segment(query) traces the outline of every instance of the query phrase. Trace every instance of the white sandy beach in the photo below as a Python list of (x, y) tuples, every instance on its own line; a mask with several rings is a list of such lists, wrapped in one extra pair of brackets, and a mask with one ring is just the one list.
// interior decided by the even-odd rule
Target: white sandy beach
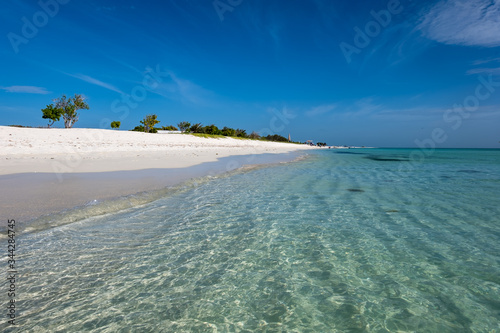
[(183, 182), (191, 178), (217, 174), (250, 164), (268, 163), (264, 156), (279, 156), (283, 154), (314, 149), (310, 146), (229, 138), (205, 138), (182, 134), (152, 134), (137, 132), (94, 129), (56, 129), (20, 128), (0, 126), (0, 186), (3, 190), (0, 194), (0, 203), (5, 218), (27, 220), (97, 201), (101, 201), (145, 191), (156, 190)]
[(161, 168), (184, 168), (202, 163), (215, 161), (219, 158), (238, 155), (269, 154), (277, 154), (312, 149), (306, 145), (301, 145), (229, 138), (205, 138), (182, 134), (154, 134), (137, 132), (95, 129), (56, 129), (20, 128), (0, 126), (0, 175), (35, 172), (62, 173), (100, 172)]

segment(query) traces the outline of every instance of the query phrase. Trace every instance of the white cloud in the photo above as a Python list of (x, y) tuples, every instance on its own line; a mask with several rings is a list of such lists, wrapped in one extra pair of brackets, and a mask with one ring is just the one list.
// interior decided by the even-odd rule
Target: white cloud
[(94, 85), (96, 85), (115, 92), (122, 94), (124, 94), (121, 90), (114, 86), (110, 84), (101, 81), (92, 77), (86, 75), (80, 74), (74, 74), (76, 75), (70, 74), (66, 74), (68, 75), (84, 81)]
[(305, 112), (305, 115), (311, 117), (322, 115), (327, 113), (335, 109), (337, 105), (333, 104), (329, 104), (327, 105), (321, 105), (313, 108)]
[(367, 97), (369, 98), (363, 98), (356, 101), (350, 105), (345, 107), (342, 114), (344, 117), (353, 118), (362, 118), (366, 119), (367, 117), (372, 116), (385, 109), (385, 106), (380, 104), (376, 104), (373, 98)]
[(213, 92), (202, 87), (191, 81), (179, 77), (171, 71), (168, 70), (163, 73), (169, 74), (163, 76), (161, 84), (156, 88), (151, 91), (152, 92), (172, 100), (177, 100), (184, 103), (202, 107), (213, 106), (216, 97)]
[(401, 121), (410, 122), (420, 120), (424, 120), (428, 121), (433, 120), (440, 120), (443, 112), (443, 108), (439, 107), (419, 106), (420, 107), (401, 108), (393, 109), (389, 108), (382, 110), (375, 115), (374, 114), (374, 118), (380, 119), (388, 121)]
[(427, 38), (446, 44), (473, 46), (493, 47), (500, 46), (500, 2), (496, 0), (443, 0), (438, 3), (429, 10), (418, 27)]
[(472, 63), (475, 65), (482, 65), (484, 64), (494, 62), (492, 63), (499, 62), (500, 62), (500, 57), (498, 58), (482, 59), (477, 60)]
[(46, 88), (33, 86), (11, 86), (9, 87), (0, 87), (0, 89), (2, 89), (8, 92), (13, 93), (19, 93), (38, 94), (48, 94), (52, 92), (46, 90)]
[(476, 68), (468, 71), (467, 72), (468, 75), (481, 74), (491, 74), (497, 76), (495, 75), (500, 75), (500, 68)]
[[(421, 106), (419, 107), (414, 107), (403, 109), (386, 109), (374, 115), (374, 118), (386, 121), (415, 122), (413, 121), (426, 121), (429, 125), (442, 126), (450, 125), (443, 119), (444, 113), (454, 109), (450, 106), (446, 107), (432, 106)], [(477, 109), (467, 113), (471, 116), (463, 119), (472, 119), (494, 117), (498, 117), (500, 114), (500, 110), (498, 105), (480, 105)]]

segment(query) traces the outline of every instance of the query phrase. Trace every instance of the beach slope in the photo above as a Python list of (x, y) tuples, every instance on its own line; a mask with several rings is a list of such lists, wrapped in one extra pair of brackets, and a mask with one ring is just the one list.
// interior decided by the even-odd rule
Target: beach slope
[(162, 134), (96, 129), (83, 129), (77, 128), (67, 129), (22, 128), (0, 126), (0, 175), (37, 172), (63, 173), (98, 172), (160, 168), (181, 168), (214, 161), (223, 157), (242, 155), (267, 154), (281, 154), (310, 149), (308, 145), (301, 145), (232, 138), (207, 138), (184, 134)]
[(156, 190), (181, 183), (190, 179), (218, 174), (236, 169), (245, 165), (277, 162), (279, 157), (287, 156), (290, 161), (290, 153), (305, 151), (313, 149), (306, 145), (302, 145), (230, 138), (207, 138), (184, 134), (154, 134), (138, 132), (79, 128), (67, 129), (21, 128), (0, 126), (0, 186), (3, 190), (0, 194), (0, 201), (5, 217), (26, 220), (87, 204), (146, 191)]

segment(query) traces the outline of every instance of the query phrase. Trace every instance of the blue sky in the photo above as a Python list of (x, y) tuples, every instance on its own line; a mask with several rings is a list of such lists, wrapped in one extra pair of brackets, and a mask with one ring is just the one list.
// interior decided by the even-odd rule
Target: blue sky
[(124, 129), (132, 129), (147, 114), (156, 113), (163, 126), (185, 121), (241, 128), (266, 134), (292, 135), (292, 139), (304, 141), (309, 139), (335, 144), (393, 147), (500, 147), (500, 1), (411, 1), (257, 0), (223, 0), (107, 1), (45, 0), (40, 1), (6, 0), (0, 12), (1, 42), (0, 125), (20, 124), (31, 126), (47, 125), (40, 110), (63, 94), (84, 94), (91, 108), (83, 111), (75, 127), (109, 128), (110, 121), (120, 120)]

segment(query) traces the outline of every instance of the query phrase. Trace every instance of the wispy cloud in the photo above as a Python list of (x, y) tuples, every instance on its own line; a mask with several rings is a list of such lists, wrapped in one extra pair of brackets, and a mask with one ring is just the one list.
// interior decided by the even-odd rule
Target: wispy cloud
[(352, 105), (346, 106), (340, 114), (343, 116), (350, 118), (365, 118), (373, 115), (385, 109), (385, 106), (381, 104), (376, 104), (373, 98), (367, 97), (368, 98), (363, 98), (353, 103)]
[(0, 105), (0, 111), (8, 112), (12, 112), (18, 110), (14, 107), (8, 106), (4, 106)]
[(471, 113), (471, 117), (474, 118), (488, 118), (493, 117), (497, 120), (500, 115), (500, 105), (488, 105), (490, 106), (479, 107), (477, 111)]
[[(411, 122), (420, 121), (424, 121), (429, 124), (442, 125), (447, 125), (443, 118), (443, 114), (453, 108), (450, 107), (428, 106), (418, 106), (420, 107), (402, 108), (397, 108), (395, 109), (391, 108), (385, 109), (373, 115), (373, 119), (378, 119), (386, 121)], [(493, 117), (498, 117), (500, 113), (499, 105), (480, 105), (475, 111), (469, 112), (470, 119), (475, 119)]]
[(181, 78), (171, 71), (167, 70), (162, 76), (162, 83), (156, 88), (150, 91), (172, 100), (177, 100), (184, 103), (202, 107), (213, 106), (217, 98), (213, 92), (204, 88), (201, 86), (189, 80)]
[[(248, 36), (260, 45), (263, 43), (268, 43), (267, 45), (274, 47), (275, 51), (282, 45), (281, 41), (289, 25), (288, 18), (283, 11), (277, 8), (275, 3), (269, 2), (247, 1), (244, 5), (246, 10), (238, 10), (234, 12), (234, 15), (240, 17), (239, 21), (248, 34)], [(262, 15), (262, 12), (266, 12), (266, 15)]]
[(329, 104), (325, 105), (322, 105), (314, 107), (310, 109), (305, 112), (305, 115), (309, 117), (313, 117), (323, 115), (332, 111), (337, 107), (336, 104)]
[[(481, 65), (484, 67), (470, 69), (467, 73), (468, 75), (481, 74), (487, 74), (496, 75), (494, 76), (500, 75), (500, 69), (499, 65), (500, 61), (500, 58), (490, 58), (488, 59), (480, 59), (473, 62), (473, 65), (477, 66)], [(489, 66), (490, 67), (485, 67), (485, 66)]]
[(0, 89), (4, 90), (11, 93), (19, 93), (38, 94), (50, 94), (51, 92), (42, 87), (30, 86), (11, 86), (9, 87), (0, 87)]
[(87, 75), (79, 74), (66, 74), (68, 75), (84, 81), (91, 84), (99, 86), (112, 91), (116, 92), (120, 94), (124, 94), (121, 90), (114, 86), (94, 78)]
[(500, 64), (500, 57), (497, 58), (484, 59), (480, 59), (473, 62), (474, 65), (482, 65), (488, 63), (495, 62), (499, 62)]
[(443, 112), (443, 108), (441, 107), (417, 106), (419, 107), (401, 108), (386, 108), (374, 115), (374, 118), (383, 120), (388, 121), (396, 121), (409, 122), (421, 120), (430, 121), (440, 120)]
[(491, 74), (497, 76), (495, 75), (500, 75), (500, 67), (496, 68), (478, 68), (472, 69), (468, 71), (467, 72), (468, 75), (481, 74)]
[(443, 108), (437, 107), (421, 106), (405, 108), (395, 108), (389, 105), (378, 103), (376, 101), (377, 97), (367, 97), (350, 103), (346, 105), (341, 104), (337, 106), (337, 111), (331, 115), (334, 119), (357, 120), (369, 121), (373, 120), (396, 121), (409, 122), (417, 120), (430, 120), (438, 118), (442, 115)]
[(426, 13), (418, 27), (427, 38), (446, 44), (473, 46), (493, 47), (500, 46), (500, 1), (482, 0), (471, 1), (469, 0), (444, 0), (439, 2)]

